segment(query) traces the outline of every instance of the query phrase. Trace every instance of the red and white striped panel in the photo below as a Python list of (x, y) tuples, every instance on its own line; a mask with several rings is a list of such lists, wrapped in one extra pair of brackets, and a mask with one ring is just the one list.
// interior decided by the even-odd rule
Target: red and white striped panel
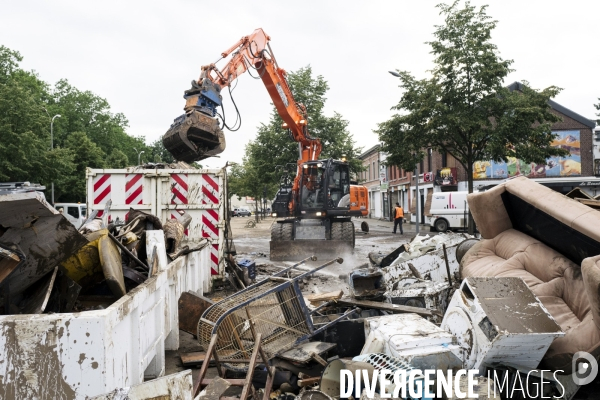
[(125, 186), (126, 194), (126, 199), (125, 204), (132, 205), (143, 204), (143, 174), (126, 174), (126, 188)]
[[(219, 215), (218, 210), (212, 209), (202, 211), (202, 236), (214, 239), (216, 243), (212, 245), (211, 252), (211, 275), (218, 275), (219, 267), (219, 247), (218, 243), (219, 235), (219, 230), (218, 226), (219, 222)], [(206, 174), (202, 174), (201, 179), (202, 192), (203, 196), (202, 201), (203, 204), (219, 204), (219, 189), (218, 182), (213, 175)]]
[[(93, 204), (96, 205), (100, 204), (104, 204), (111, 199), (111, 174), (103, 174), (101, 175), (96, 175), (93, 179)], [(100, 210), (97, 215), (100, 218), (103, 214), (103, 210)]]
[(218, 182), (213, 175), (206, 174), (202, 174), (201, 177), (202, 195), (203, 193), (202, 204), (219, 204), (219, 189)]
[(211, 238), (216, 242), (212, 244), (211, 251), (211, 275), (218, 275), (219, 257), (219, 247), (218, 243), (219, 235), (219, 230), (218, 226), (219, 218), (218, 210), (214, 210), (202, 210), (202, 237)]
[(171, 204), (188, 204), (188, 174), (171, 174), (170, 179), (171, 192), (172, 192)]
[[(126, 195), (125, 204), (130, 205), (134, 205), (143, 204), (143, 174), (126, 174), (126, 178), (125, 189)], [(128, 221), (128, 211), (125, 216), (125, 220)]]
[[(188, 174), (171, 174), (170, 179), (171, 195), (171, 204), (179, 205), (180, 204), (188, 204)], [(171, 210), (171, 219), (176, 219), (181, 220), (182, 217), (176, 208), (175, 210)], [(187, 237), (188, 233), (187, 228), (184, 232)]]

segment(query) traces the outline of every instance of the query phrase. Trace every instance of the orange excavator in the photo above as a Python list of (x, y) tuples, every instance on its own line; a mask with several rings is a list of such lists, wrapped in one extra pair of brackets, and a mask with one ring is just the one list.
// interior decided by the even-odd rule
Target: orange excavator
[(283, 122), (282, 127), (299, 146), (299, 155), (294, 179), (283, 179), (273, 205), (273, 217), (280, 218), (271, 226), (271, 260), (287, 260), (302, 259), (309, 253), (337, 255), (354, 249), (355, 231), (351, 216), (366, 216), (368, 212), (367, 188), (351, 183), (349, 166), (346, 160), (319, 159), (322, 148), (320, 140), (309, 135), (307, 112), (305, 106), (296, 102), (286, 80), (286, 72), (278, 65), (269, 44), (270, 38), (260, 27), (250, 35), (244, 37), (220, 55), (223, 59), (232, 56), (220, 70), (213, 63), (202, 67), (200, 78), (192, 83), (192, 87), (184, 92), (185, 113), (177, 118), (163, 137), (163, 145), (177, 160), (188, 162), (198, 161), (221, 153), (225, 148), (225, 139), (218, 116), (223, 120), (223, 126), (227, 127), (219, 111), (222, 104), (221, 90), (228, 88), (241, 74), (253, 69), (263, 82)]

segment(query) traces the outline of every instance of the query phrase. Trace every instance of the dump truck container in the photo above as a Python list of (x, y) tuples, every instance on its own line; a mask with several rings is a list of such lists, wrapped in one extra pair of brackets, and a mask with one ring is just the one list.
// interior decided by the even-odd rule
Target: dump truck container
[(179, 169), (130, 167), (125, 169), (86, 169), (87, 187), (87, 206), (90, 214), (97, 209), (100, 217), (107, 202), (112, 201), (108, 218), (112, 222), (126, 222), (130, 208), (155, 215), (163, 222), (172, 218), (181, 219), (183, 211), (189, 213), (193, 219), (186, 230), (182, 246), (188, 245), (192, 247), (206, 238), (211, 241), (210, 276), (214, 279), (223, 277), (225, 265), (223, 260), (226, 189), (224, 183), (224, 169)]

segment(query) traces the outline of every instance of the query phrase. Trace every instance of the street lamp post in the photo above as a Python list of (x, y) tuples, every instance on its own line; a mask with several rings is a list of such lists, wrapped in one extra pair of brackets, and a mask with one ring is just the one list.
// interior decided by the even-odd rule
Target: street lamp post
[[(53, 150), (53, 125), (54, 121), (56, 118), (60, 118), (62, 116), (59, 114), (55, 114), (51, 119), (51, 150)], [(53, 206), (54, 204), (54, 183), (52, 180), (51, 185), (51, 202)], [(44, 110), (48, 115), (50, 118), (50, 114), (48, 112), (46, 108), (44, 108)]]
[(420, 223), (419, 218), (420, 220), (419, 205), (419, 174), (418, 165), (415, 161), (415, 190), (416, 212), (416, 235), (418, 235), (420, 230), (419, 227), (420, 227)]
[(138, 165), (137, 163), (138, 167), (141, 163), (141, 154), (145, 153), (144, 152), (143, 150), (139, 152), (138, 153), (137, 149), (134, 148), (134, 149), (138, 155)]

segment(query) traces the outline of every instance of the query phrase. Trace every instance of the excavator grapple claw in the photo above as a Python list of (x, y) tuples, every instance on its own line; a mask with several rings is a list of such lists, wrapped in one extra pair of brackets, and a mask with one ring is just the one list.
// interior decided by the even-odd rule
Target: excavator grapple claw
[(217, 155), (224, 151), (226, 145), (223, 132), (220, 128), (218, 120), (203, 113), (197, 110), (192, 110), (175, 119), (173, 123), (162, 139), (164, 147), (170, 152), (177, 161), (183, 161), (189, 163), (202, 160)]

